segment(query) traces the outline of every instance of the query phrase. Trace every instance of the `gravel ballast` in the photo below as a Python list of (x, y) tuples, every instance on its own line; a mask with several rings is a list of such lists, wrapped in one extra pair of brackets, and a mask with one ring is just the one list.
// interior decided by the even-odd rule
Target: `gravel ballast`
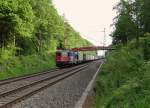
[(91, 63), (87, 69), (83, 70), (80, 72), (58, 83), (57, 84), (50, 87), (40, 92), (35, 95), (34, 95), (29, 98), (14, 105), (13, 108), (74, 108), (75, 105), (78, 101), (82, 95), (82, 94), (85, 90), (88, 85), (88, 84), (96, 72), (98, 68), (99, 67), (101, 62), (99, 61), (95, 61)]

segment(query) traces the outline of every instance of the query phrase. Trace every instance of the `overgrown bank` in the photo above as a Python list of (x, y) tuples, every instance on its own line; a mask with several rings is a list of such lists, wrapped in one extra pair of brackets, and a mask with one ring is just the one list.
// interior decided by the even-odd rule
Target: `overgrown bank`
[(55, 64), (55, 54), (45, 54), (47, 53), (40, 55), (33, 55), (25, 56), (13, 57), (6, 59), (8, 60), (4, 59), (0, 59), (0, 80), (5, 79), (12, 77), (15, 77), (25, 75), (31, 74), (44, 71), (52, 69), (56, 67)]
[(45, 70), (53, 68), (55, 68), (55, 54), (54, 54), (58, 46), (59, 47), (64, 47), (69, 48), (82, 46), (91, 45), (91, 43), (81, 37), (79, 33), (73, 29), (69, 23), (68, 23), (64, 17), (59, 15), (52, 2), (52, 0), (1, 0), (0, 3), (0, 79), (17, 76), (20, 75), (28, 74)]
[(111, 52), (107, 55), (105, 64), (103, 65), (102, 70), (97, 79), (96, 91), (96, 95), (94, 99), (94, 102), (95, 108), (150, 108), (150, 12), (149, 14), (150, 8), (150, 0), (119, 0), (119, 2), (113, 8), (117, 11), (117, 15), (114, 19), (114, 23), (113, 23), (115, 28), (112, 34), (111, 34), (113, 38), (113, 46), (116, 46), (116, 50)]
[(149, 108), (150, 106), (150, 55), (149, 57), (150, 51), (150, 35), (147, 35), (147, 37), (141, 38), (139, 41), (139, 45), (137, 48), (137, 43), (136, 45), (135, 41), (131, 41), (128, 45), (124, 46), (120, 46), (117, 50), (113, 51), (107, 55), (106, 60), (99, 75), (97, 79), (96, 86), (96, 95), (94, 98), (94, 107), (97, 108)]

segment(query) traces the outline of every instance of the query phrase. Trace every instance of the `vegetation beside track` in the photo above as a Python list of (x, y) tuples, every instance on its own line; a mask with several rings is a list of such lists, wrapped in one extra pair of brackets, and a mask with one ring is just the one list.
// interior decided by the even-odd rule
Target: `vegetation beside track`
[(149, 13), (150, 9), (149, 4), (150, 6), (150, 0), (120, 0), (120, 2), (113, 8), (117, 10), (118, 14), (115, 18), (114, 24), (115, 28), (113, 34), (112, 32), (113, 41), (113, 45), (116, 49), (117, 50), (111, 52), (107, 55), (105, 60), (106, 60), (99, 75), (97, 79), (96, 88), (96, 94), (94, 98), (94, 107), (97, 108), (150, 108), (150, 15)]
[[(74, 30), (64, 17), (59, 15), (57, 11), (53, 5), (52, 0), (3, 0), (1, 1), (0, 2), (0, 79), (3, 79), (11, 77), (23, 75), (41, 71), (53, 68), (55, 68), (55, 56), (54, 52), (55, 52), (57, 47), (62, 47), (71, 48), (75, 47), (91, 45), (92, 44), (88, 41), (82, 38), (78, 32)], [(67, 40), (66, 44), (65, 40)]]
[(56, 68), (55, 63), (55, 54), (43, 54), (41, 55), (33, 55), (25, 56), (13, 57), (6, 59), (0, 59), (0, 71), (1, 69), (0, 74), (0, 80), (9, 78), (14, 77), (26, 75), (40, 72), (48, 70), (55, 68)]
[[(150, 61), (149, 63), (150, 57), (147, 57), (148, 52), (150, 52), (150, 38), (149, 36), (149, 41), (147, 40), (148, 38), (140, 40), (141, 42), (140, 41), (141, 46), (137, 49), (134, 42), (131, 42), (129, 45), (120, 47), (119, 49), (108, 54), (106, 58), (105, 62), (99, 75), (97, 79), (96, 86), (96, 95), (94, 98), (94, 102), (95, 108), (149, 108), (150, 104)], [(146, 45), (148, 49), (145, 49), (144, 45)]]

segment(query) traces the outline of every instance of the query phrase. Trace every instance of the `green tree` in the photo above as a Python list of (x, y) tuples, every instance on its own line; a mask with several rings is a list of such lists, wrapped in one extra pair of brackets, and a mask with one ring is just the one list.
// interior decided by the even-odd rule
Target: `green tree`
[(19, 46), (18, 44), (19, 40), (24, 38), (31, 37), (34, 29), (33, 25), (34, 26), (32, 22), (34, 17), (32, 10), (32, 8), (28, 1), (20, 0), (15, 1), (13, 0), (2, 0), (0, 3), (0, 35), (1, 33), (0, 37), (1, 41), (0, 42), (1, 47), (8, 45), (10, 43), (11, 43), (15, 46)]
[(114, 25), (115, 25), (115, 30), (112, 35), (114, 39), (114, 41), (112, 42), (117, 43), (121, 43), (126, 44), (129, 40), (133, 39), (136, 34), (136, 24), (133, 20), (132, 15), (132, 6), (131, 6), (129, 1), (121, 0), (114, 8), (115, 10), (116, 8), (118, 12), (118, 16), (116, 17), (116, 21)]

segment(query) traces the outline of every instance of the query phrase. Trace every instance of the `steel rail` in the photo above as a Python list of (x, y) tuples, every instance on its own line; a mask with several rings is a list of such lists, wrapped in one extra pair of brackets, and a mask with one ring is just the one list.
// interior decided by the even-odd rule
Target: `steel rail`
[(29, 78), (30, 78), (42, 75), (51, 73), (56, 71), (68, 69), (73, 69), (79, 66), (80, 65), (73, 67), (72, 67), (67, 68), (69, 67), (65, 68), (62, 69), (58, 68), (51, 70), (42, 72), (29, 75), (21, 76), (12, 78), (4, 79), (5, 80), (0, 80), (0, 86), (14, 82), (22, 80)]
[(16, 88), (12, 90), (1, 93), (0, 94), (0, 98), (3, 97), (4, 97), (13, 93), (20, 91), (24, 89), (32, 86), (42, 82), (48, 80), (58, 77), (61, 75), (65, 74), (71, 71), (79, 68), (80, 67), (76, 67), (76, 68), (70, 70), (64, 71), (66, 72), (59, 73), (55, 75), (49, 76), (51, 77), (41, 79), (34, 82), (32, 82), (26, 85), (24, 85), (21, 87)]
[(33, 77), (41, 75), (52, 72), (54, 72), (59, 70), (59, 68), (58, 68), (51, 70), (42, 72), (40, 73), (31, 74), (31, 75), (20, 76), (12, 78), (4, 79), (5, 80), (0, 80), (0, 86), (6, 84), (10, 83), (21, 80)]
[[(70, 70), (59, 74), (45, 79), (43, 79), (39, 81), (32, 83), (28, 85), (26, 85), (17, 89), (1, 94), (0, 95), (0, 108), (6, 108), (12, 105), (12, 104), (25, 99), (25, 98), (30, 96), (42, 90), (59, 82), (63, 80), (64, 79), (68, 78), (69, 76), (73, 75), (78, 72), (79, 72), (87, 67), (89, 65), (85, 64), (87, 65), (81, 65), (83, 66), (73, 69), (75, 70)], [(17, 96), (19, 93), (20, 92), (24, 92), (20, 94), (21, 95), (17, 97)], [(16, 95), (16, 99), (15, 96), (14, 95)], [(15, 99), (13, 99), (14, 97)], [(52, 81), (53, 80), (55, 81)], [(45, 83), (47, 84), (44, 84)], [(29, 91), (26, 91), (27, 90)]]

